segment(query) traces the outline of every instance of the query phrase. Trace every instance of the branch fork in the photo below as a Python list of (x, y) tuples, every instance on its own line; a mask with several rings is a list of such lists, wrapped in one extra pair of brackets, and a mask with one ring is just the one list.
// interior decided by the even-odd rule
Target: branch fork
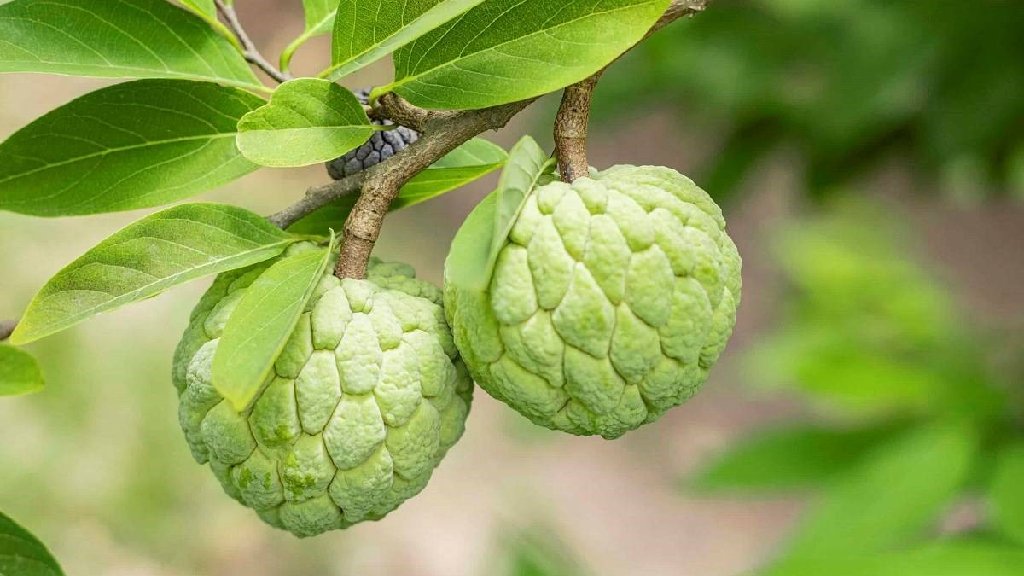
[[(502, 128), (516, 115), (537, 100), (532, 99), (479, 110), (453, 111), (435, 111), (422, 109), (406, 101), (395, 93), (382, 95), (370, 112), (371, 117), (388, 119), (421, 133), (421, 138), (394, 157), (346, 179), (309, 189), (302, 200), (269, 218), (283, 229), (332, 201), (359, 191), (360, 195), (344, 226), (339, 258), (335, 273), (339, 278), (365, 278), (370, 254), (380, 234), (385, 216), (403, 186), (416, 175), (462, 144), (487, 131)], [(556, 124), (556, 148), (563, 179), (569, 182), (588, 173), (589, 167), (586, 158), (586, 142), (592, 93), (603, 71), (566, 89)], [(674, 0), (664, 15), (651, 30), (648, 35), (676, 20), (702, 11), (710, 0)], [(216, 0), (219, 10), (223, 5), (222, 0)], [(232, 19), (224, 14), (230, 25)]]

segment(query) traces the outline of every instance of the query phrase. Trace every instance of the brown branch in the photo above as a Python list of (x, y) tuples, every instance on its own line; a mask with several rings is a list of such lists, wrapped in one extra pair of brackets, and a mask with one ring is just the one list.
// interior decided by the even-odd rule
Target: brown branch
[(8, 339), (14, 331), (17, 325), (17, 321), (11, 320), (7, 321), (0, 321), (0, 342)]
[[(607, 69), (606, 67), (589, 78), (565, 88), (554, 126), (554, 138), (561, 179), (565, 182), (570, 183), (589, 173), (589, 163), (587, 157), (587, 142), (591, 107), (593, 93), (601, 77)], [(704, 10), (709, 0), (674, 0), (665, 13), (645, 36), (644, 39), (676, 20), (685, 16), (690, 16)]]
[(428, 123), (446, 120), (451, 120), (458, 116), (458, 112), (448, 111), (429, 111), (413, 105), (394, 93), (387, 93), (379, 98), (377, 102), (377, 113), (399, 125), (407, 127), (422, 133), (428, 132)]
[(367, 173), (361, 172), (343, 179), (308, 189), (303, 199), (268, 218), (272, 223), (283, 229), (287, 228), (317, 210), (334, 201), (350, 194), (358, 192), (363, 186)]
[[(486, 131), (503, 127), (517, 114), (533, 103), (535, 99), (479, 110), (459, 111), (432, 111), (419, 108), (392, 93), (381, 96), (370, 116), (388, 119), (422, 133), (419, 140), (389, 160), (356, 175), (334, 183), (309, 189), (301, 201), (270, 217), (271, 221), (284, 228), (332, 201), (361, 189), (360, 197), (344, 225), (341, 252), (335, 273), (341, 278), (364, 278), (370, 254), (380, 233), (384, 219), (391, 204), (408, 181), (457, 147)], [(681, 17), (702, 11), (710, 0), (675, 0), (661, 20), (652, 28), (652, 32)], [(589, 112), (589, 105), (581, 107)]]
[(372, 167), (365, 172), (366, 178), (360, 197), (345, 223), (340, 255), (335, 273), (339, 278), (365, 278), (370, 254), (380, 233), (384, 218), (391, 204), (401, 189), (410, 179), (459, 146), (485, 131), (504, 127), (509, 120), (532, 103), (533, 99), (486, 109), (457, 112), (425, 112), (420, 118), (424, 135), (405, 150), (388, 161)]
[(648, 36), (654, 32), (683, 17), (688, 17), (704, 11), (711, 0), (673, 0), (663, 16), (659, 20), (648, 34)]
[(272, 79), (280, 83), (293, 79), (291, 74), (279, 70), (263, 56), (242, 25), (233, 6), (227, 4), (222, 0), (214, 0), (217, 9), (227, 25), (238, 40), (242, 48), (242, 54), (246, 61), (260, 69)]

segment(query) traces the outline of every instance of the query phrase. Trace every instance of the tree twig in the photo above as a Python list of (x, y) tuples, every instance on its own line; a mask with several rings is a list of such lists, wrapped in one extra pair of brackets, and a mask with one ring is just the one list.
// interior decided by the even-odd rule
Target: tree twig
[[(589, 163), (587, 157), (587, 144), (593, 92), (608, 66), (588, 78), (565, 88), (554, 126), (554, 139), (561, 178), (564, 182), (571, 183), (589, 172)], [(682, 17), (692, 15), (704, 10), (710, 0), (674, 0), (664, 15), (643, 38), (648, 38), (659, 29)]]
[(533, 99), (491, 108), (458, 112), (426, 112), (421, 126), (424, 130), (424, 136), (387, 162), (376, 165), (365, 172), (366, 178), (360, 197), (345, 223), (340, 255), (335, 273), (340, 278), (364, 278), (371, 251), (380, 233), (384, 218), (391, 204), (401, 189), (410, 179), (459, 146), (487, 130), (502, 128), (513, 117), (532, 103)]
[(340, 180), (323, 185), (309, 188), (305, 194), (302, 200), (267, 218), (273, 223), (284, 230), (315, 211), (340, 198), (358, 192), (363, 186), (367, 173), (361, 172)]
[[(330, 184), (309, 189), (301, 201), (270, 217), (271, 221), (282, 227), (286, 227), (334, 200), (361, 189), (360, 197), (344, 225), (340, 256), (335, 274), (344, 278), (364, 278), (369, 258), (389, 208), (401, 189), (410, 179), (459, 146), (486, 131), (503, 127), (517, 114), (533, 103), (533, 99), (480, 110), (458, 111), (430, 111), (419, 108), (392, 93), (381, 96), (374, 113), (423, 133), (419, 140), (390, 159), (354, 176)], [(674, 0), (665, 14), (652, 29), (651, 33), (679, 18), (701, 12), (711, 0)]]
[(561, 179), (567, 183), (572, 183), (578, 178), (587, 174), (589, 170), (589, 163), (587, 157), (587, 143), (592, 94), (603, 72), (603, 70), (581, 82), (565, 88), (554, 126), (554, 140)]
[(233, 6), (227, 4), (222, 0), (214, 0), (217, 9), (227, 25), (240, 42), (243, 52), (243, 57), (251, 64), (257, 67), (278, 83), (282, 83), (294, 78), (291, 74), (279, 70), (262, 55), (243, 27)]
[(13, 320), (6, 321), (0, 321), (0, 342), (8, 339), (14, 331), (17, 325), (17, 321)]

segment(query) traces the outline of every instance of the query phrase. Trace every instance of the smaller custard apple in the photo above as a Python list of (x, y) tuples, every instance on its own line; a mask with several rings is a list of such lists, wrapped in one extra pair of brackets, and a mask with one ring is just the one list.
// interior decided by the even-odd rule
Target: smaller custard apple
[(653, 420), (690, 398), (704, 382), (731, 335), (741, 294), (741, 258), (726, 231), (722, 212), (709, 195), (677, 171), (662, 167), (639, 167), (623, 165), (567, 183), (556, 181), (537, 187), (526, 197), (494, 262), (486, 288), (473, 291), (451, 281), (457, 261), (451, 254), (446, 264), (445, 309), (457, 345), (474, 379), (484, 390), (539, 425), (579, 435), (599, 435), (612, 439)]
[[(372, 261), (365, 280), (338, 280), (329, 264), (263, 390), (244, 413), (238, 413), (213, 387), (211, 375), (214, 355), (227, 321), (249, 285), (275, 261), (220, 275), (196, 307), (173, 359), (173, 381), (179, 396), (179, 420), (192, 453), (199, 463), (208, 463), (227, 494), (256, 511), (265, 522), (303, 537), (383, 517), (425, 487), (434, 469), (462, 434), (472, 397), (472, 382), (458, 355), (442, 312), (440, 289), (416, 279), (409, 265)], [(293, 245), (285, 255), (316, 248), (311, 242)]]

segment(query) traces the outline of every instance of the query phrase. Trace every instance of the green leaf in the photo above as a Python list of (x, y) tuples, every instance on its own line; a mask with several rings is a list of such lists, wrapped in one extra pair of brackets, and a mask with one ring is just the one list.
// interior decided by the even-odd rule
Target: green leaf
[(395, 53), (396, 82), (382, 90), (392, 90), (419, 106), (438, 109), (476, 109), (533, 98), (585, 79), (601, 69), (642, 39), (667, 8), (669, 0), (579, 0), (572, 2), (553, 2), (549, 0), (488, 0), (455, 20), (438, 28)]
[(967, 479), (978, 442), (972, 430), (965, 427), (949, 425), (915, 430), (873, 452), (840, 483), (833, 488), (802, 522), (792, 541), (790, 555), (794, 557), (827, 557), (831, 555), (854, 555), (880, 551), (905, 542), (918, 535), (938, 517)]
[(217, 21), (217, 9), (214, 0), (180, 0), (181, 4), (191, 11), (198, 15), (209, 22)]
[(549, 158), (531, 137), (525, 135), (512, 149), (497, 189), (482, 200), (467, 218), (455, 236), (445, 265), (447, 281), (467, 290), (477, 292), (486, 289), (499, 252), (523, 204), (534, 187), (550, 166)]
[(14, 576), (63, 576), (63, 572), (54, 558), (44, 545), (34, 536), (0, 511), (0, 574)]
[(122, 78), (169, 78), (211, 81), (228, 85), (261, 90), (265, 89), (235, 47), (200, 18), (163, 0), (15, 0), (0, 7), (0, 72), (31, 72), (70, 75)]
[(992, 511), (992, 521), (1001, 532), (1024, 546), (1024, 442), (1017, 442), (1002, 451), (999, 457), (989, 494), (989, 500)]
[(476, 138), (459, 147), (434, 164), (428, 169), (418, 174), (405, 185), (390, 209), (395, 210), (415, 205), (437, 197), (470, 183), (504, 166), (510, 156), (503, 148), (486, 140)]
[[(214, 0), (179, 0), (184, 7), (200, 17), (238, 48), (240, 48), (237, 37), (218, 19), (218, 11)], [(233, 0), (226, 0), (226, 5), (233, 5)]]
[(770, 430), (760, 430), (719, 456), (713, 463), (687, 482), (688, 486), (701, 490), (788, 490), (831, 485), (859, 463), (870, 450), (874, 449), (899, 429), (893, 426), (888, 426), (848, 429), (832, 429), (808, 425), (802, 425)]
[(160, 206), (221, 185), (258, 168), (240, 155), (235, 145), (238, 119), (264, 103), (261, 99), (243, 90), (181, 80), (140, 80), (105, 88), (84, 96), (32, 122), (0, 145), (0, 209), (38, 216), (82, 215)]
[(264, 272), (246, 291), (228, 321), (213, 360), (213, 383), (218, 392), (240, 412), (246, 409), (268, 379), (273, 366), (295, 328), (306, 304), (323, 274), (335, 245), (333, 234), (328, 249), (314, 249), (281, 259)]
[(399, 48), (417, 39), (480, 4), (484, 0), (355, 0), (340, 3), (335, 21), (332, 57), (333, 67), (324, 74), (330, 80), (336, 80), (370, 64)]
[[(502, 167), (509, 156), (501, 147), (483, 139), (476, 138), (461, 146), (416, 176), (402, 188), (399, 195), (389, 208), (393, 211), (416, 205), (462, 187)], [(318, 210), (289, 227), (289, 232), (324, 235), (332, 228), (340, 230), (358, 198), (358, 194), (350, 194)]]
[(328, 81), (309, 78), (301, 78), (284, 83), (276, 90), (268, 104), (244, 116), (238, 124), (237, 146), (246, 158), (261, 165), (275, 167), (294, 167), (326, 162), (342, 155), (366, 142), (375, 130), (358, 99), (347, 89)]
[(506, 240), (528, 197), (542, 176), (555, 162), (537, 143), (532, 137), (526, 136), (519, 141), (510, 152), (508, 164), (503, 172), (496, 191), (497, 195), (494, 234), (491, 245), (493, 249), (492, 260), (497, 258), (497, 252)]
[(303, 0), (305, 19), (305, 31), (293, 41), (282, 53), (280, 61), (281, 70), (287, 71), (295, 52), (303, 45), (311, 39), (317, 36), (330, 33), (334, 26), (336, 13), (338, 5), (338, 0)]
[(836, 555), (786, 560), (767, 570), (760, 572), (760, 576), (1018, 576), (1024, 563), (1024, 549), (998, 544), (949, 542), (930, 546), (921, 549), (904, 552), (871, 555), (855, 554)]
[(506, 569), (497, 572), (504, 576), (582, 576), (589, 573), (572, 553), (572, 548), (559, 535), (554, 529), (543, 525), (537, 525), (502, 537), (507, 558)]
[(251, 265), (279, 255), (296, 238), (279, 230), (259, 215), (233, 206), (206, 204), (185, 204), (151, 215), (128, 226), (105, 240), (55, 275), (36, 295), (11, 337), (12, 343), (21, 344), (36, 340), (68, 328), (97, 314), (154, 296), (175, 285), (201, 277)]
[(44, 385), (43, 377), (37, 362), (30, 354), (6, 344), (0, 343), (0, 396), (14, 396), (32, 393), (41, 390)]

